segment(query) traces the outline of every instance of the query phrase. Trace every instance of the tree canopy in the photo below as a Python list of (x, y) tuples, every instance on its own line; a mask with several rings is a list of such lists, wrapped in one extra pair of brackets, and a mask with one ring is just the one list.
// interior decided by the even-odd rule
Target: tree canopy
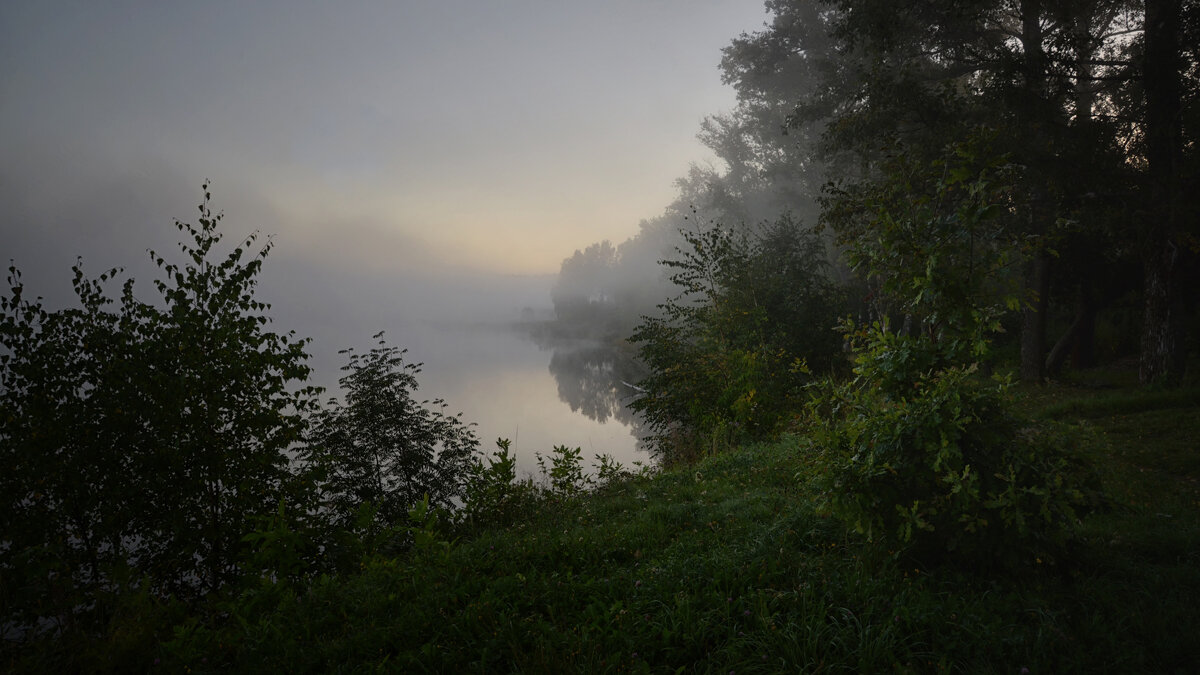
[[(874, 226), (844, 217), (867, 206), (858, 200), (902, 179), (897, 167), (934, 167), (956, 148), (988, 142), (986, 161), (1006, 164), (1006, 275), (1020, 282), (1019, 304), (1006, 317), (1023, 380), (1038, 381), (1070, 362), (1078, 368), (1138, 351), (1143, 382), (1178, 382), (1195, 343), (1198, 232), (1196, 128), (1200, 120), (1200, 6), (1190, 1), (1090, 0), (1058, 4), (1032, 0), (980, 0), (951, 4), (920, 0), (769, 0), (769, 19), (762, 29), (737, 36), (724, 51), (720, 73), (738, 95), (735, 109), (705, 120), (699, 135), (724, 165), (694, 168), (680, 182), (680, 196), (662, 217), (644, 223), (641, 234), (619, 245), (621, 278), (653, 278), (636, 268), (671, 255), (692, 206), (705, 218), (735, 229), (791, 213), (802, 227), (826, 226), (831, 276), (849, 289), (848, 297), (881, 310), (880, 288), (847, 272), (843, 252), (877, 238)], [(917, 202), (935, 199), (920, 183), (905, 186)], [(563, 280), (577, 272), (564, 262)]]
[(155, 590), (189, 596), (218, 588), (237, 577), (239, 560), (249, 551), (242, 537), (255, 526), (255, 518), (272, 512), (289, 491), (289, 449), (299, 441), (315, 390), (301, 385), (309, 373), (304, 340), (269, 330), (268, 305), (255, 298), (256, 280), (271, 243), (256, 248), (257, 233), (224, 254), (219, 253), (221, 215), (210, 211), (207, 185), (197, 224), (175, 222), (183, 237), (176, 260), (150, 252), (162, 275), (154, 283), (156, 301), (139, 300), (132, 278), (124, 283), (119, 297), (110, 297), (104, 287), (120, 270), (87, 279), (79, 263), (73, 269), (78, 308), (49, 311), (26, 296), (18, 269), (10, 268), (9, 292), (0, 305), (0, 451), (3, 465), (0, 516), (6, 543), (0, 550), (5, 595), (24, 611), (21, 621), (74, 615), (82, 594), (127, 589), (148, 580)]

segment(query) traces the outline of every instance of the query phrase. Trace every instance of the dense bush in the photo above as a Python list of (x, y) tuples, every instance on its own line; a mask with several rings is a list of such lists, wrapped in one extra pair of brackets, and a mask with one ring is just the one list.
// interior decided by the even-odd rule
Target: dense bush
[(909, 334), (921, 333), (948, 348), (957, 347), (953, 359), (978, 360), (999, 326), (1000, 317), (1030, 299), (1017, 290), (1016, 270), (1029, 243), (1014, 232), (1016, 215), (1011, 194), (1017, 170), (1003, 155), (996, 155), (989, 145), (990, 134), (980, 132), (979, 138), (947, 148), (942, 158), (922, 163), (899, 152), (880, 164), (884, 180), (827, 191), (822, 222), (836, 232), (850, 267), (870, 283), (873, 320), (903, 315)]
[(0, 300), (0, 529), (1, 623), (7, 626), (52, 626), (58, 630), (107, 621), (107, 604), (97, 599), (139, 589), (190, 597), (222, 587), (236, 578), (249, 546), (242, 538), (260, 517), (272, 514), (291, 488), (288, 450), (299, 438), (314, 391), (294, 386), (308, 376), (304, 341), (268, 330), (267, 305), (254, 297), (257, 276), (271, 244), (252, 251), (257, 234), (224, 255), (218, 254), (220, 214), (211, 213), (206, 192), (198, 224), (175, 222), (183, 237), (177, 262), (151, 252), (161, 273), (152, 302), (140, 300), (130, 279), (114, 299), (103, 288), (117, 270), (89, 279), (78, 264), (73, 272), (79, 307), (50, 311), (27, 297), (17, 269), (10, 269), (9, 293)]
[(424, 500), (433, 509), (451, 509), (463, 495), (469, 470), (478, 442), (470, 425), (463, 423), (458, 415), (445, 414), (445, 402), (415, 400), (420, 365), (404, 362), (404, 350), (388, 345), (379, 333), (377, 346), (365, 354), (356, 354), (352, 349), (342, 350), (350, 359), (340, 380), (346, 402), (334, 400), (311, 417), (306, 446), (299, 453), (321, 496), (321, 510), (334, 527), (357, 541), (374, 540), (407, 522), (410, 509)]
[(537, 489), (531, 479), (518, 480), (515, 457), (511, 453), (511, 442), (506, 439), (497, 439), (497, 448), (490, 457), (477, 456), (468, 467), (463, 507), (456, 513), (462, 523), (469, 529), (495, 523), (506, 524), (522, 516), (537, 502)]
[(925, 338), (904, 337), (878, 325), (859, 333), (856, 378), (844, 383), (826, 385), (810, 406), (811, 439), (819, 451), (823, 485), (833, 511), (871, 539), (881, 540), (894, 550), (910, 550), (930, 560), (946, 556), (996, 563), (1045, 559), (1062, 552), (1079, 518), (1098, 502), (1093, 476), (1078, 454), (1078, 438), (1066, 429), (1021, 420), (1013, 414), (1004, 383), (979, 376), (976, 365), (928, 366), (940, 360), (936, 344)]
[(662, 459), (669, 463), (688, 459), (706, 450), (769, 437), (778, 432), (801, 405), (803, 386), (809, 382), (810, 365), (825, 371), (840, 358), (841, 339), (831, 330), (839, 307), (834, 287), (824, 274), (824, 252), (817, 238), (786, 217), (755, 232), (736, 231), (716, 226), (701, 232), (683, 233), (689, 249), (678, 249), (680, 258), (662, 262), (675, 271), (671, 278), (681, 292), (677, 298), (660, 306), (661, 316), (646, 317), (630, 339), (639, 345), (640, 357), (652, 373), (639, 384), (647, 393), (632, 403), (655, 434), (652, 439)]
[(1010, 166), (974, 146), (957, 146), (942, 159), (924, 165), (899, 156), (889, 162), (889, 179), (869, 190), (837, 194), (827, 215), (838, 225), (849, 246), (848, 259), (877, 286), (880, 312), (900, 311), (908, 329), (892, 330), (886, 320), (865, 328), (842, 326), (857, 356), (853, 379), (820, 387), (809, 406), (809, 419), (832, 509), (860, 531), (897, 549), (913, 549), (929, 557), (946, 555), (991, 561), (1051, 555), (1062, 548), (1081, 512), (1097, 498), (1069, 434), (1021, 421), (1012, 414), (1003, 383), (980, 376), (1003, 311), (1021, 306), (1007, 283), (1015, 245), (1007, 225), (1012, 213), (1006, 208)]

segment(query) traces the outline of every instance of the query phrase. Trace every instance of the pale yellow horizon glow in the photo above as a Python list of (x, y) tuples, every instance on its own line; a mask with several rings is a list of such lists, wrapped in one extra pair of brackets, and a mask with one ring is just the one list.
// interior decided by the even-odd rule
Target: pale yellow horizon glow
[(659, 215), (674, 198), (677, 190), (668, 176), (683, 175), (687, 167), (676, 159), (690, 149), (699, 161), (713, 162), (713, 156), (689, 139), (680, 139), (680, 153), (626, 167), (613, 167), (613, 157), (602, 158), (609, 166), (583, 155), (577, 163), (564, 162), (553, 172), (541, 166), (510, 166), (505, 173), (493, 167), (472, 168), (459, 183), (436, 175), (415, 180), (396, 170), (354, 180), (335, 180), (283, 166), (256, 166), (254, 175), (275, 177), (259, 195), (279, 234), (296, 254), (318, 263), (429, 273), (450, 269), (514, 275), (557, 274), (564, 259), (590, 244), (607, 239), (616, 244), (637, 233), (641, 220)]
[[(676, 196), (674, 183), (692, 163), (713, 161), (695, 136), (705, 115), (721, 113), (734, 106), (734, 92), (720, 83), (720, 50), (741, 32), (762, 26), (762, 0), (614, 0), (610, 3), (477, 2), (247, 3), (166, 4), (122, 17), (85, 3), (75, 13), (21, 0), (0, 8), (0, 42), (6, 45), (0, 107), (0, 196), (4, 227), (14, 228), (12, 255), (29, 260), (81, 241), (115, 251), (148, 230), (128, 224), (132, 216), (188, 217), (192, 191), (206, 178), (213, 178), (215, 202), (234, 222), (275, 234), (281, 247), (319, 267), (430, 272), (446, 269), (513, 274), (554, 274), (573, 252), (603, 239), (618, 243), (637, 232), (640, 221), (660, 215)], [(95, 225), (94, 198), (115, 189), (144, 203), (135, 213), (125, 201), (105, 204), (107, 237), (91, 242), (84, 234)], [(25, 225), (55, 222), (53, 234), (42, 235)]]

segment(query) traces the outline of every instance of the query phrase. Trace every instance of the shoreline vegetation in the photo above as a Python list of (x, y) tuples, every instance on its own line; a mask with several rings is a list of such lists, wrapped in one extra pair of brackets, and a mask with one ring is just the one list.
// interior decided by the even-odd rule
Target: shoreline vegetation
[[(667, 265), (682, 293), (642, 320), (629, 341), (646, 368), (633, 409), (646, 415), (658, 465), (625, 467), (601, 455), (589, 475), (581, 449), (562, 444), (537, 457), (541, 478), (519, 477), (506, 439), (486, 456), (469, 424), (440, 400), (417, 401), (419, 367), (378, 334), (370, 351), (347, 350), (340, 397), (321, 407), (307, 380), (305, 339), (273, 333), (254, 284), (270, 242), (247, 262), (256, 234), (222, 257), (207, 190), (198, 227), (180, 221), (182, 264), (158, 257), (160, 304), (141, 301), (129, 279), (116, 299), (104, 289), (119, 269), (91, 280), (74, 267), (80, 309), (49, 312), (27, 297), (14, 265), (2, 306), (3, 386), (5, 532), (0, 554), (5, 642), (0, 662), (13, 672), (80, 671), (161, 672), (474, 672), (938, 672), (1182, 672), (1196, 664), (1200, 563), (1200, 389), (1194, 381), (1145, 387), (1129, 360), (1068, 372), (1058, 382), (1014, 383), (1014, 363), (992, 344), (1019, 300), (989, 286), (1008, 259), (969, 236), (1000, 215), (985, 184), (960, 171), (936, 189), (963, 198), (951, 220), (924, 213), (898, 218), (886, 236), (849, 252), (884, 283), (901, 326), (845, 320), (832, 332), (841, 292), (820, 282), (824, 266), (815, 240), (786, 217), (751, 234), (716, 227), (690, 236)], [(899, 192), (881, 197), (875, 209), (890, 209)]]
[[(802, 436), (731, 451), (658, 476), (613, 482), (594, 493), (563, 501), (547, 514), (455, 544), (452, 550), (377, 563), (356, 577), (314, 588), (308, 597), (286, 595), (253, 622), (225, 621), (223, 630), (199, 631), (176, 643), (242, 670), (286, 666), (291, 670), (489, 670), (535, 672), (740, 672), (879, 671), (1048, 672), (1184, 672), (1196, 663), (1197, 602), (1200, 598), (1200, 463), (1194, 453), (1199, 407), (1196, 389), (1167, 396), (1120, 388), (1097, 390), (1063, 384), (1029, 389), (1024, 397), (1030, 412), (1088, 427), (1095, 442), (1085, 451), (1101, 470), (1114, 508), (1085, 520), (1081, 540), (1067, 561), (1030, 560), (1014, 574), (997, 577), (888, 557), (818, 511)], [(1182, 420), (1178, 425), (1160, 425), (1164, 416)]]
[(588, 492), (544, 491), (520, 516), (457, 539), (433, 525), (425, 543), (401, 555), (367, 557), (357, 572), (316, 578), (301, 587), (280, 578), (190, 610), (175, 602), (142, 596), (126, 601), (103, 633), (37, 644), (6, 657), (9, 668), (26, 672), (62, 669), (174, 672), (368, 672), (833, 672), (1187, 672), (1199, 657), (1193, 638), (1200, 626), (1200, 464), (1194, 440), (1200, 432), (1200, 388), (1159, 391), (1137, 389), (1126, 367), (1081, 372), (1058, 383), (1020, 388), (1016, 399), (1025, 413), (1082, 428), (1089, 441), (1082, 449), (1098, 470), (1111, 507), (1083, 518), (1078, 540), (1062, 560), (1029, 559), (999, 575), (952, 564), (930, 565), (874, 546), (822, 511), (819, 483), (804, 436), (729, 450), (687, 466), (634, 477), (613, 475)]
[(1200, 661), (1200, 380), (1196, 366), (1200, 273), (1197, 124), (1200, 119), (1200, 3), (1046, 3), (814, 2), (769, 1), (763, 29), (738, 36), (722, 51), (721, 77), (736, 90), (736, 107), (703, 120), (699, 138), (722, 162), (682, 176), (677, 199), (623, 243), (597, 242), (565, 259), (550, 292), (554, 323), (523, 311), (532, 340), (589, 339), (549, 359), (563, 398), (598, 419), (637, 419), (657, 466), (624, 467), (603, 456), (587, 474), (581, 448), (561, 444), (536, 457), (542, 478), (520, 477), (507, 440), (483, 455), (473, 427), (443, 401), (416, 398), (420, 367), (382, 337), (366, 352), (347, 350), (339, 402), (310, 385), (306, 338), (274, 331), (256, 279), (273, 242), (254, 233), (227, 250), (206, 183), (197, 224), (174, 222), (183, 239), (174, 257), (150, 253), (157, 271), (148, 290), (114, 269), (92, 278), (73, 266), (77, 308), (49, 312), (26, 292), (14, 261), (0, 305), (0, 625), (6, 637), (0, 665), (19, 672), (902, 672), (1192, 672)]

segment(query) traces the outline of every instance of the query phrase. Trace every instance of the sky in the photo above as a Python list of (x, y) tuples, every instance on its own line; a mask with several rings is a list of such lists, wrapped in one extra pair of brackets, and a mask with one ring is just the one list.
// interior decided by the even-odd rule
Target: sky
[[(179, 239), (175, 218), (194, 223), (206, 180), (229, 247), (258, 230), (275, 244), (261, 272), (257, 298), (272, 304), (273, 330), (309, 337), (313, 381), (335, 393), (343, 347), (369, 348), (378, 330), (424, 365), (422, 393), (462, 401), (467, 418), (494, 415), (513, 427), (494, 430), (501, 435), (549, 422), (484, 408), (488, 399), (524, 397), (479, 386), (519, 367), (495, 363), (498, 343), (444, 330), (445, 324), (511, 320), (525, 307), (546, 310), (552, 276), (575, 250), (604, 239), (619, 242), (637, 232), (639, 221), (663, 213), (690, 164), (717, 161), (695, 138), (704, 117), (733, 108), (734, 91), (720, 82), (720, 50), (742, 32), (760, 29), (767, 17), (762, 0), (210, 0), (205, 2), (84, 0), (3, 0), (0, 4), (0, 262), (20, 267), (28, 296), (42, 295), (49, 309), (72, 304), (70, 269), (79, 255), (90, 278), (119, 265), (141, 299), (154, 300), (149, 249), (171, 256)], [(525, 366), (508, 380), (545, 379), (548, 353), (513, 356)]]
[(639, 220), (658, 215), (674, 196), (673, 182), (693, 163), (715, 161), (694, 137), (704, 116), (732, 108), (734, 93), (719, 80), (720, 49), (740, 33), (760, 28), (767, 16), (760, 0), (478, 0), (142, 2), (9, 0), (0, 4), (0, 253), (36, 276), (45, 267), (63, 276), (78, 254), (90, 268), (121, 264), (147, 247), (171, 247), (173, 218), (191, 219), (206, 178), (235, 238), (256, 228), (275, 237), (278, 254), (337, 276), (339, 270), (435, 275), (462, 271), (550, 274), (576, 249), (603, 239), (620, 241), (636, 232)]

